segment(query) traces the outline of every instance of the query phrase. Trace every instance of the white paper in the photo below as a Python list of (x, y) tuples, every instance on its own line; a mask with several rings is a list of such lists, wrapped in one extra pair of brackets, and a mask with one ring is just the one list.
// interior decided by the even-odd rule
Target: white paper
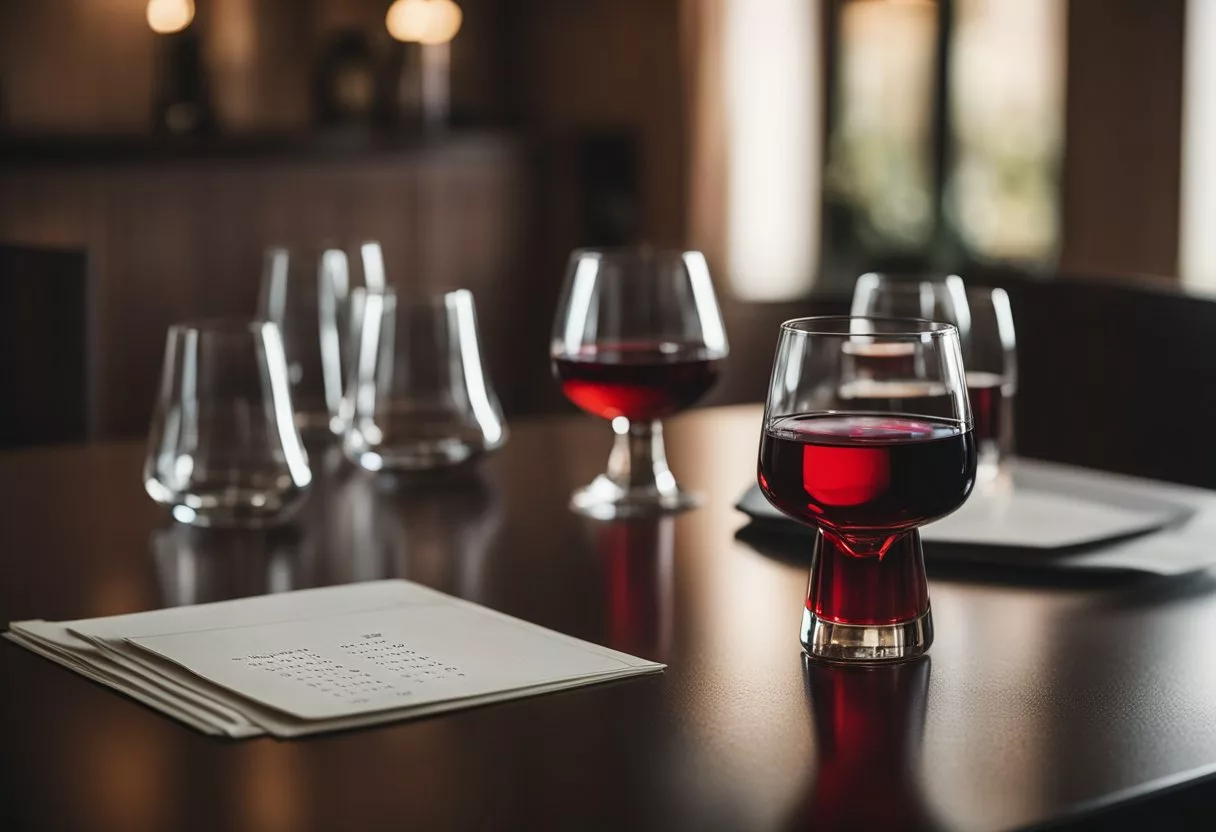
[(266, 733), (289, 737), (429, 715), (660, 670), (663, 666), (563, 635), (407, 581), (379, 581), (72, 622), (16, 621), (6, 635), (10, 640), (208, 733), (242, 737)]
[(635, 665), (571, 645), (530, 628), (486, 616), (477, 609), (447, 604), (403, 607), (292, 622), (135, 638), (128, 641), (179, 664), (196, 674), (242, 696), (305, 720), (317, 720), (473, 697), (606, 674), (629, 673)]

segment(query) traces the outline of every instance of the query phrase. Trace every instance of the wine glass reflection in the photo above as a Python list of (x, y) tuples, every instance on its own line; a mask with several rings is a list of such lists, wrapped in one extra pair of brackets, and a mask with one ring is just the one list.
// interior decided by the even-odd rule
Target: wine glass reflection
[(314, 585), (315, 547), (312, 540), (297, 527), (291, 526), (268, 530), (210, 529), (175, 524), (154, 532), (150, 543), (164, 606), (181, 606), (255, 595), (283, 592)]
[(672, 624), (674, 533), (674, 517), (662, 517), (643, 520), (596, 522), (596, 541), (604, 578), (608, 646), (621, 651), (657, 661), (665, 661), (671, 649)]
[(496, 486), (474, 470), (446, 478), (421, 478), (353, 471), (341, 485), (333, 500), (326, 503), (323, 530), (326, 550), (332, 554), (325, 562), (326, 584), (394, 578), (406, 578), (474, 601), (482, 598), (485, 566), (502, 521), (502, 498)]
[(803, 655), (804, 684), (813, 709), (817, 755), (815, 781), (786, 826), (790, 829), (891, 830), (934, 830), (942, 827), (930, 811), (921, 786), (920, 767), (930, 663), (928, 657), (908, 663), (879, 666), (845, 666), (824, 664)]
[(476, 473), (445, 480), (418, 480), (346, 469), (321, 475), (313, 494), (292, 525), (266, 530), (212, 529), (175, 525), (153, 532), (150, 543), (164, 606), (177, 606), (319, 586), (404, 577), (462, 597), (481, 600), (486, 563), (502, 519), (501, 498), (497, 488)]

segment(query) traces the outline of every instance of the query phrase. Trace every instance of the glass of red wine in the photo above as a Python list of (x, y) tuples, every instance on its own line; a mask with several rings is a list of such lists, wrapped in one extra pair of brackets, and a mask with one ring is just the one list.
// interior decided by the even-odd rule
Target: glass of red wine
[(967, 287), (966, 295), (969, 312), (968, 329), (960, 332), (962, 349), (978, 448), (978, 483), (992, 483), (1000, 477), (1003, 461), (1012, 455), (1014, 430), (1013, 413), (1017, 382), (1015, 329), (1008, 294), (1001, 288)]
[[(838, 662), (876, 662), (907, 659), (924, 653), (932, 642), (933, 632), (919, 527), (953, 512), (966, 500), (975, 483), (977, 452), (957, 328), (950, 324), (910, 319), (827, 317), (791, 320), (782, 325), (772, 373), (759, 452), (758, 484), (768, 500), (789, 517), (817, 528), (801, 634), (803, 648), (814, 657)], [(858, 351), (897, 353), (909, 346), (905, 358), (869, 369), (871, 383), (918, 392), (918, 396), (850, 396), (849, 381)]]
[[(999, 478), (1003, 461), (1013, 453), (1013, 404), (1016, 391), (1016, 343), (1011, 308), (1007, 294), (1000, 288), (968, 287), (960, 277), (953, 275), (937, 280), (922, 280), (896, 275), (882, 275), (871, 273), (860, 277), (855, 286), (852, 314), (882, 317), (909, 317), (953, 323), (959, 330), (979, 456), (977, 482), (990, 484)], [(881, 356), (855, 361), (859, 376), (852, 381), (854, 390), (868, 392), (877, 391), (895, 396), (918, 394), (905, 386), (873, 385), (867, 383), (866, 364), (894, 360), (894, 356)]]
[(680, 488), (667, 465), (660, 420), (691, 406), (713, 386), (729, 347), (705, 257), (700, 252), (627, 247), (601, 250), (579, 249), (571, 255), (565, 286), (557, 311), (551, 349), (554, 371), (567, 398), (582, 410), (610, 421), (616, 437), (606, 471), (571, 497), (571, 509), (599, 519), (643, 517), (695, 507), (697, 496)]

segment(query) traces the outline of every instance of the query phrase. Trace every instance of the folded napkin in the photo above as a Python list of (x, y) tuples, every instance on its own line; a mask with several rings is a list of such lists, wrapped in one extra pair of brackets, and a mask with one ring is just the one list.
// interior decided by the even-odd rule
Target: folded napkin
[[(1177, 575), (1216, 566), (1216, 548), (1208, 544), (1216, 530), (1216, 492), (1026, 459), (1011, 459), (1001, 480), (978, 488), (957, 512), (921, 530), (927, 561), (974, 563), (1050, 570), (1092, 570)], [(814, 530), (779, 513), (753, 484), (736, 506), (754, 521), (740, 536), (759, 541), (771, 535), (810, 537)]]

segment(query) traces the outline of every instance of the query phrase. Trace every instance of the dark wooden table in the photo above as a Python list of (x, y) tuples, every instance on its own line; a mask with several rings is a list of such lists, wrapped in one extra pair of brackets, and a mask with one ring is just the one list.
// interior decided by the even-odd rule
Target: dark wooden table
[[(422, 582), (555, 629), (670, 664), (664, 674), (406, 723), (297, 741), (222, 741), (207, 737), (3, 641), (0, 646), (0, 830), (622, 829), (707, 830), (942, 828), (997, 830), (1058, 820), (1094, 824), (1135, 816), (1135, 806), (1086, 820), (1086, 812), (1216, 772), (1216, 580), (1204, 574), (1180, 581), (1061, 587), (954, 577), (931, 584), (938, 637), (928, 662), (870, 671), (804, 665), (796, 635), (805, 586), (806, 564), (759, 553), (733, 537), (744, 520), (730, 506), (753, 476), (760, 409), (740, 407), (696, 412), (668, 425), (671, 464), (682, 480), (707, 494), (704, 509), (655, 522), (607, 524), (583, 520), (564, 509), (567, 493), (602, 468), (610, 441), (606, 425), (580, 417), (516, 423), (510, 443), (475, 482), (412, 487), (331, 466), (295, 527), (272, 534), (210, 534), (169, 525), (141, 489), (142, 444), (120, 444), (0, 455), (0, 619), (73, 619), (315, 585), (399, 576)], [(1163, 804), (1149, 803), (1157, 828), (1170, 828)]]

